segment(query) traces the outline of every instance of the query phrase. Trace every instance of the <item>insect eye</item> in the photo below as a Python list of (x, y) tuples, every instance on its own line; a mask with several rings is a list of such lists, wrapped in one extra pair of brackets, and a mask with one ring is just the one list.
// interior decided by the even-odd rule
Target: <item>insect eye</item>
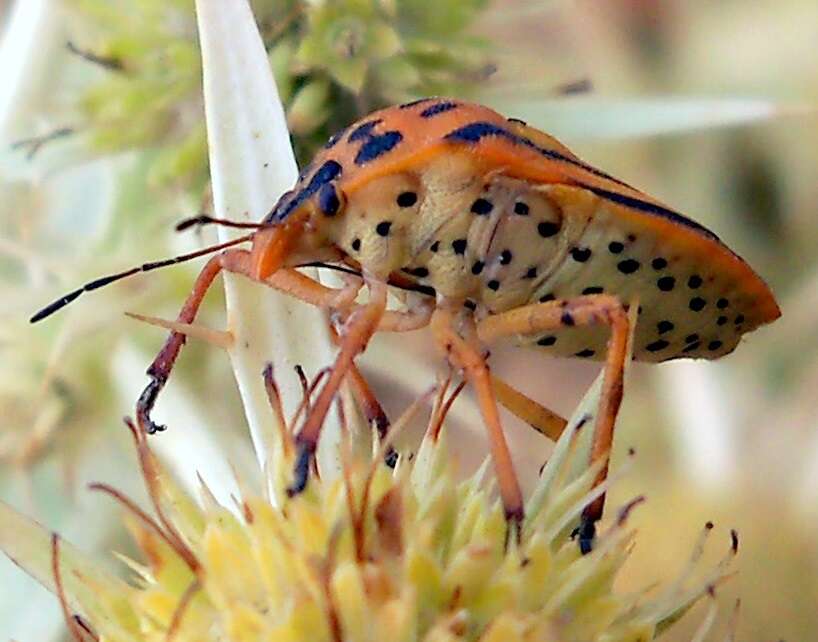
[(339, 210), (341, 206), (341, 196), (333, 183), (325, 183), (320, 189), (318, 195), (318, 208), (327, 216), (334, 216)]

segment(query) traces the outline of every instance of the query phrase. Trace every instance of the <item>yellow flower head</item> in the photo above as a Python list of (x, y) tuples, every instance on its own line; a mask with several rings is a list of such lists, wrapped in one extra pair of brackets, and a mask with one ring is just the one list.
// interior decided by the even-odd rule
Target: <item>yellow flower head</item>
[[(703, 540), (682, 578), (659, 594), (623, 594), (614, 589), (614, 581), (633, 545), (634, 533), (626, 526), (629, 511), (640, 499), (623, 508), (599, 539), (594, 551), (584, 557), (570, 535), (584, 506), (600, 491), (591, 491), (596, 469), (579, 464), (584, 455), (576, 420), (563, 434), (528, 503), (527, 520), (519, 538), (510, 536), (486, 466), (460, 482), (443, 432), (428, 431), (415, 456), (404, 455), (393, 470), (383, 463), (383, 446), (370, 458), (345, 449), (343, 473), (338, 479), (313, 477), (306, 492), (288, 499), (284, 488), (293, 463), (288, 430), (270, 465), (266, 492), (245, 488), (233, 506), (220, 505), (204, 485), (198, 502), (182, 491), (151, 454), (145, 437), (134, 430), (140, 463), (157, 516), (152, 518), (111, 488), (99, 486), (127, 506), (126, 523), (143, 555), (139, 562), (123, 558), (134, 574), (125, 582), (106, 575), (67, 544), (52, 540), (41, 528), (12, 513), (3, 516), (17, 543), (1, 533), (5, 551), (61, 596), (75, 635), (115, 641), (213, 640), (302, 642), (405, 641), (650, 641), (724, 578), (736, 545), (719, 566), (691, 582)], [(432, 427), (441, 421), (440, 404), (429, 420)]]

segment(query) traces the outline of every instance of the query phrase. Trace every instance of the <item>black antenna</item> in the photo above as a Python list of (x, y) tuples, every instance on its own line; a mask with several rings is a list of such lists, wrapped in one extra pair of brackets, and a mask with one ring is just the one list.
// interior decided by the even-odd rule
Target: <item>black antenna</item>
[(226, 227), (245, 229), (257, 229), (269, 226), (269, 223), (263, 223), (236, 221), (212, 217), (204, 214), (184, 219), (175, 226), (175, 231), (180, 232), (186, 230), (191, 227), (196, 226), (201, 227), (210, 224), (220, 225)]
[(41, 309), (30, 318), (30, 323), (36, 323), (56, 312), (75, 300), (83, 293), (92, 291), (138, 273), (150, 271), (184, 262), (236, 245), (252, 239), (253, 235), (249, 234), (220, 244), (207, 247), (190, 253), (159, 261), (146, 263), (118, 273), (102, 277), (89, 282), (74, 291), (68, 293)]

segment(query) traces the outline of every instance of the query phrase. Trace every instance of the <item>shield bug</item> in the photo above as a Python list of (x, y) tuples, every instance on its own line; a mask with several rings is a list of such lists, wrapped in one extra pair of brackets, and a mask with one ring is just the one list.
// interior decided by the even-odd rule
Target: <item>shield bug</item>
[[(475, 388), (489, 436), (502, 500), (510, 523), (523, 520), (523, 500), (497, 412), (497, 398), (533, 424), (542, 419), (558, 431), (560, 421), (500, 382), (493, 382), (484, 357), (484, 346), (507, 336), (552, 355), (604, 360), (605, 375), (592, 448), (593, 460), (608, 457), (621, 396), (629, 323), (625, 304), (638, 299), (641, 311), (635, 330), (634, 359), (655, 362), (678, 358), (718, 358), (732, 351), (744, 334), (779, 317), (780, 311), (766, 283), (712, 232), (629, 185), (584, 162), (551, 136), (485, 107), (453, 99), (429, 98), (377, 111), (331, 137), (293, 187), (259, 224), (207, 221), (256, 229), (236, 241), (94, 281), (43, 309), (31, 321), (46, 317), (82, 293), (141, 270), (150, 270), (218, 250), (204, 267), (179, 315), (180, 323), (191, 323), (208, 288), (221, 270), (231, 271), (333, 311), (343, 320), (338, 358), (296, 439), (299, 451), (291, 492), (303, 490), (322, 423), (338, 388), (348, 372), (374, 417), (383, 415), (352, 362), (377, 330), (400, 331), (430, 325), (434, 342)], [(147, 372), (151, 380), (137, 404), (138, 421), (149, 432), (160, 429), (149, 417), (157, 395), (165, 384), (185, 338), (174, 331)], [(316, 263), (354, 272), (362, 277), (343, 290), (330, 289), (295, 270)], [(602, 497), (586, 508), (578, 535), (582, 549), (589, 550), (603, 506)], [(387, 310), (387, 291), (391, 286), (415, 292), (401, 310)], [(363, 283), (370, 292), (367, 304), (353, 303)], [(249, 241), (250, 250), (227, 246)], [(596, 483), (605, 479), (605, 465)]]

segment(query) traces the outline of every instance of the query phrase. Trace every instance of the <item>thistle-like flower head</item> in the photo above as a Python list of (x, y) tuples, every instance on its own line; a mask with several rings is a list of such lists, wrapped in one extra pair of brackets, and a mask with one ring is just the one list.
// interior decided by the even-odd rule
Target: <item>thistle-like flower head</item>
[[(285, 437), (271, 464), (264, 493), (245, 485), (233, 505), (220, 505), (204, 485), (198, 502), (183, 491), (152, 455), (145, 436), (134, 431), (139, 461), (157, 516), (151, 517), (113, 489), (97, 485), (126, 506), (125, 520), (141, 552), (140, 560), (122, 559), (133, 570), (127, 581), (113, 579), (71, 547), (4, 507), (0, 541), (8, 554), (59, 594), (77, 639), (124, 640), (260, 640), (349, 642), (370, 640), (477, 641), (532, 641), (537, 640), (631, 642), (653, 639), (724, 578), (736, 546), (717, 567), (703, 572), (696, 567), (703, 540), (680, 579), (656, 595), (618, 593), (613, 584), (635, 540), (627, 516), (638, 500), (622, 509), (601, 535), (594, 550), (584, 557), (570, 535), (583, 507), (599, 491), (591, 491), (596, 468), (583, 465), (581, 421), (572, 421), (542, 472), (539, 485), (528, 504), (528, 517), (519, 538), (510, 535), (486, 465), (461, 482), (443, 432), (428, 431), (415, 456), (406, 453), (394, 470), (383, 464), (383, 447), (370, 458), (345, 447), (343, 474), (336, 479), (313, 478), (306, 492), (288, 499), (284, 482), (293, 462), (289, 431), (280, 426)], [(440, 426), (444, 405), (437, 403), (429, 425)]]

